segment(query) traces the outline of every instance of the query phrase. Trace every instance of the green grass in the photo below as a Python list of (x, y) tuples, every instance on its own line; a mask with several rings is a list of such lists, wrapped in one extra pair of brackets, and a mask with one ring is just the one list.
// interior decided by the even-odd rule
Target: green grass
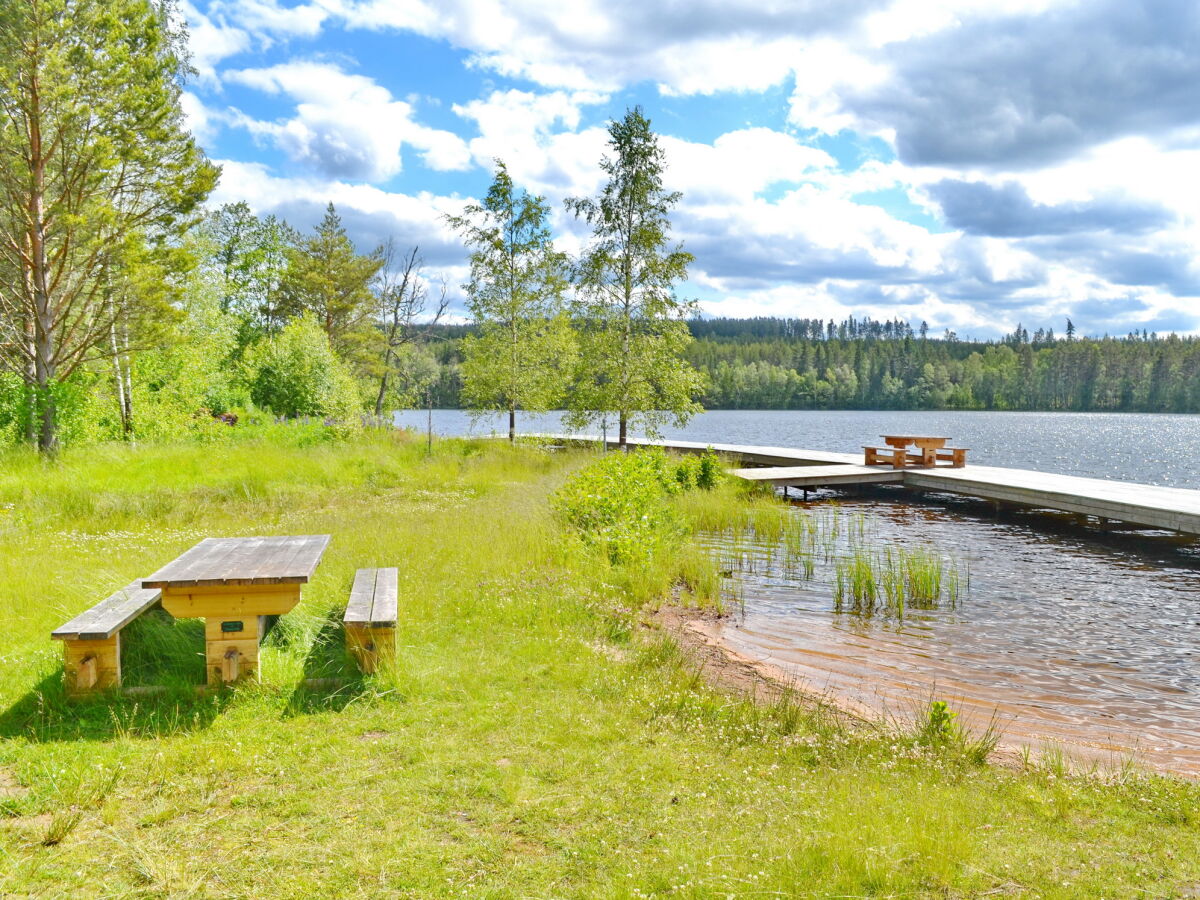
[[(714, 591), (709, 568), (693, 556), (632, 576), (567, 539), (547, 497), (590, 457), (480, 442), (443, 441), (427, 459), (422, 445), (372, 434), (343, 445), (298, 441), (287, 432), (220, 444), (69, 451), (51, 465), (19, 452), (0, 459), (0, 895), (51, 897), (435, 897), (1094, 896), (1179, 895), (1200, 883), (1200, 789), (1126, 770), (1107, 780), (1071, 774), (1069, 766), (1029, 762), (1021, 773), (976, 764), (968, 738), (930, 740), (927, 719), (905, 732), (851, 727), (789, 695), (760, 704), (712, 689), (673, 643), (642, 624), (639, 603), (690, 571), (697, 594)], [(53, 626), (208, 535), (330, 533), (334, 541), (298, 609), (282, 619), (263, 650), (263, 683), (198, 698), (190, 688), (199, 641), (192, 623), (148, 620), (129, 639), (131, 676), (175, 685), (167, 695), (112, 697), (71, 705), (62, 698), (59, 648), (47, 638)], [(335, 624), (357, 566), (398, 565), (402, 601), (397, 664), (371, 679), (351, 678)], [(719, 525), (734, 517), (784, 533), (771, 502), (727, 486), (676, 500), (684, 522)], [(305, 689), (305, 677), (344, 676), (335, 688)]]

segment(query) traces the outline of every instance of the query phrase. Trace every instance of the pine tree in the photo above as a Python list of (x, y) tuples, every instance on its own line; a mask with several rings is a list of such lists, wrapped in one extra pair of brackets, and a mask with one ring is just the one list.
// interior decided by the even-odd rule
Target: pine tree
[(92, 359), (129, 354), (128, 338), (140, 324), (170, 315), (169, 277), (186, 266), (175, 244), (216, 182), (217, 170), (204, 157), (184, 125), (180, 97), (186, 61), (184, 36), (174, 30), (170, 5), (140, 0), (8, 0), (0, 5), (0, 271), (0, 362), (23, 379), (36, 412), (28, 421), (42, 451), (53, 451), (59, 438), (55, 395), (63, 381)]
[(330, 202), (324, 216), (311, 235), (301, 237), (287, 252), (288, 264), (281, 288), (281, 312), (288, 320), (310, 311), (327, 335), (333, 347), (343, 359), (360, 366), (364, 365), (370, 344), (375, 336), (371, 321), (377, 302), (370, 285), (383, 264), (381, 254), (359, 255), (345, 230), (334, 206)]

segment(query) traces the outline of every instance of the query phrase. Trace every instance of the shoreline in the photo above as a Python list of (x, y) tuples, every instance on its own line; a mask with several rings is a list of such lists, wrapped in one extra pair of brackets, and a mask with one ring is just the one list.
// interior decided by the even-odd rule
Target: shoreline
[[(907, 718), (890, 715), (887, 711), (862, 702), (830, 686), (819, 692), (807, 685), (804, 678), (766, 660), (754, 658), (728, 645), (718, 632), (732, 616), (715, 610), (681, 606), (671, 601), (648, 613), (644, 625), (670, 635), (700, 670), (707, 682), (718, 689), (749, 696), (757, 702), (775, 699), (789, 692), (806, 703), (831, 711), (850, 727), (902, 730), (913, 725), (914, 714), (925, 707), (923, 701), (911, 696)], [(995, 719), (999, 739), (987, 762), (1015, 772), (1026, 768), (1028, 759), (1036, 761), (1059, 753), (1074, 774), (1092, 774), (1101, 779), (1117, 774), (1130, 767), (1157, 775), (1191, 781), (1200, 779), (1199, 772), (1154, 763), (1136, 750), (1099, 746), (1041, 733), (1027, 718)], [(964, 714), (964, 724), (979, 734), (976, 721)], [(951, 707), (960, 712), (962, 698), (951, 698)]]

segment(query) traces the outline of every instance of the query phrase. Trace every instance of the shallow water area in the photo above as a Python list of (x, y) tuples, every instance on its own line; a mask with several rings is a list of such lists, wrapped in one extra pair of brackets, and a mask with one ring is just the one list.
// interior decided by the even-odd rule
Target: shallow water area
[[(870, 547), (932, 545), (970, 581), (959, 602), (934, 609), (864, 615), (834, 611), (834, 563), (822, 561), (808, 580), (760, 541), (748, 552), (745, 543), (714, 535), (711, 548), (724, 558), (741, 553), (741, 564), (732, 564), (731, 589), (741, 599), (730, 618), (711, 628), (711, 635), (736, 652), (778, 670), (810, 691), (833, 694), (843, 704), (908, 722), (934, 699), (948, 700), (974, 729), (986, 728), (994, 716), (1008, 743), (1062, 745), (1068, 752), (1115, 764), (1130, 756), (1153, 768), (1200, 776), (1200, 558), (1195, 545), (1172, 536), (1102, 532), (1038, 514), (990, 515), (973, 504), (949, 500), (949, 507), (880, 500), (841, 501), (838, 508), (843, 521), (858, 520)], [(828, 515), (829, 507), (816, 502), (793, 510), (793, 515)]]

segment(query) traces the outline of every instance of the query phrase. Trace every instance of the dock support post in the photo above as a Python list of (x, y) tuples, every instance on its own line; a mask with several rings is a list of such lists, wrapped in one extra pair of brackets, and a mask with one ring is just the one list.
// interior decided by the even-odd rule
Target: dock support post
[(808, 488), (804, 486), (803, 491), (803, 500), (806, 504), (808, 501)]

